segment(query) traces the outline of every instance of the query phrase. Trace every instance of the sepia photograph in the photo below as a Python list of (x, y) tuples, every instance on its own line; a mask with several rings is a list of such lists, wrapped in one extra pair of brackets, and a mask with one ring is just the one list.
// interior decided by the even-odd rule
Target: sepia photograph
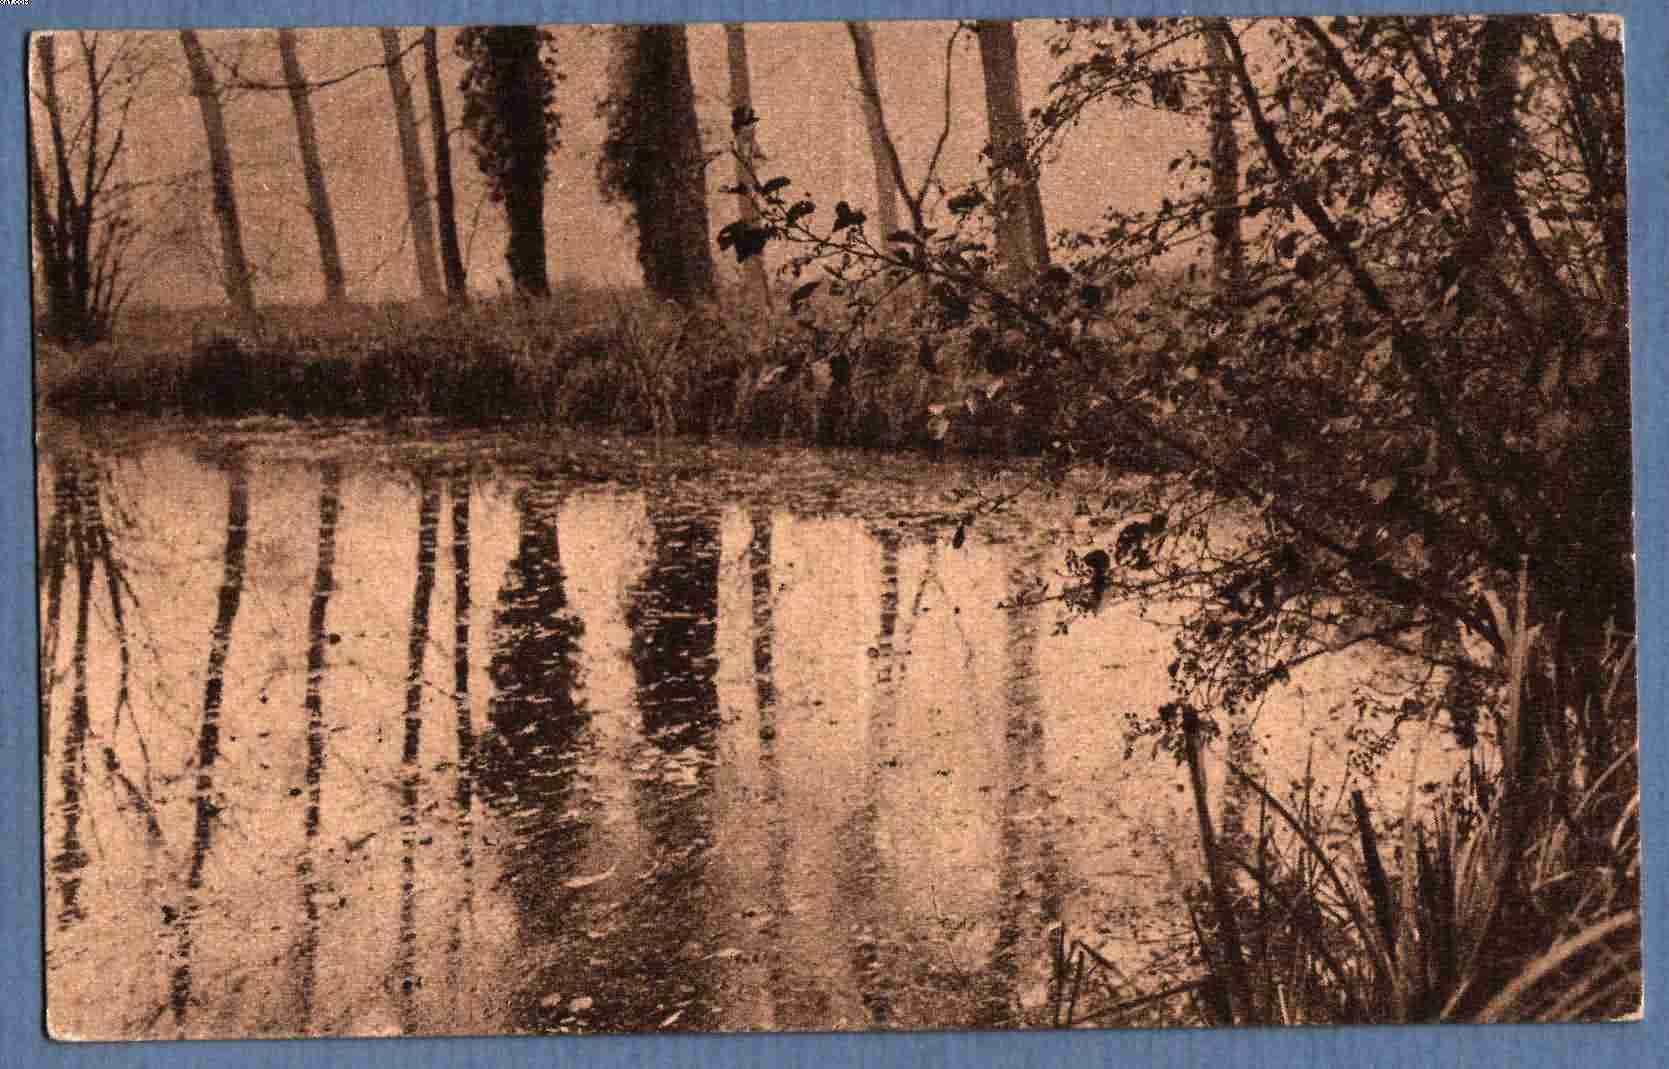
[(1540, 14), (53, 30), (27, 37), (27, 228), (31, 267), (42, 886), (46, 1033), (58, 1041), (666, 1033), (1083, 1030), (1628, 1021), (1643, 1014), (1641, 793), (1623, 19)]

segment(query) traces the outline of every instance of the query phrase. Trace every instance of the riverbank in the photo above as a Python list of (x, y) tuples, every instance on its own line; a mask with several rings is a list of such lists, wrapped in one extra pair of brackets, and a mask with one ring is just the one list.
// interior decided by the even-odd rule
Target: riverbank
[(155, 417), (435, 420), (470, 427), (515, 424), (547, 428), (595, 428), (631, 434), (724, 434), (748, 440), (778, 439), (808, 444), (1011, 453), (1035, 451), (1046, 444), (1059, 414), (1058, 400), (1021, 393), (983, 366), (980, 354), (935, 351), (924, 332), (902, 322), (843, 337), (735, 302), (695, 315), (656, 305), (637, 291), (569, 287), (546, 301), (500, 300), (449, 308), (351, 304), (332, 309), (294, 306), (266, 310), (260, 331), (239, 331), (223, 310), (155, 309), (131, 313), (113, 341), (80, 352), (37, 346), (37, 402), (47, 410), (71, 416), (127, 414)]

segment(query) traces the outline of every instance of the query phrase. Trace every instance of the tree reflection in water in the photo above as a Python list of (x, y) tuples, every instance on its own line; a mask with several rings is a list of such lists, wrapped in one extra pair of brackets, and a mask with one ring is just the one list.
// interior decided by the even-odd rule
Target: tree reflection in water
[[(560, 490), (551, 479), (537, 477), (518, 494), (519, 530), (517, 548), (499, 593), (490, 638), (490, 676), (495, 687), (488, 713), (491, 731), (474, 742), (476, 783), (485, 802), (506, 819), (520, 846), (503, 859), (504, 878), (519, 911), (523, 941), (530, 945), (555, 943), (570, 935), (562, 879), (572, 876), (586, 824), (567, 818), (590, 714), (579, 692), (578, 649), (585, 626), (568, 605), (559, 535)], [(543, 979), (531, 975), (509, 1009), (518, 1028), (538, 1028), (542, 1016), (538, 1002)]]

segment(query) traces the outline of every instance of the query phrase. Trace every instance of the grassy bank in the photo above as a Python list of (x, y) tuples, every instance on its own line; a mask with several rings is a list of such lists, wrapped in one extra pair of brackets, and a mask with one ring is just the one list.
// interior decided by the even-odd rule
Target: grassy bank
[(1055, 410), (1032, 399), (1028, 420), (1015, 420), (1013, 404), (981, 411), (994, 379), (976, 360), (924, 355), (919, 333), (902, 324), (848, 336), (808, 328), (782, 314), (754, 310), (739, 300), (696, 315), (656, 305), (639, 292), (570, 286), (546, 301), (484, 301), (453, 309), (404, 304), (269, 308), (258, 332), (239, 331), (222, 310), (143, 310), (127, 316), (115, 340), (79, 351), (37, 348), (38, 403), (72, 416), (122, 413), (154, 417), (427, 418), (463, 425), (514, 423), (556, 428), (597, 427), (630, 433), (723, 434), (834, 445), (943, 448), (1009, 452), (1035, 449), (1045, 438)]

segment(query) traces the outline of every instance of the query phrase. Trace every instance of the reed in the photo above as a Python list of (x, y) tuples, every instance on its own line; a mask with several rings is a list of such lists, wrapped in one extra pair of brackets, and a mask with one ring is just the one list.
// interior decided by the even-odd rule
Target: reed
[[(1264, 805), (1256, 857), (1232, 856), (1207, 837), (1208, 869), (1234, 867), (1258, 893), (1242, 897), (1230, 935), (1237, 941), (1274, 948), (1241, 960), (1216, 926), (1199, 955), (1215, 985), (1238, 994), (1235, 1019), (1250, 1024), (1434, 1021), (1551, 1021), (1613, 1018), (1638, 1012), (1642, 989), (1639, 898), (1639, 784), (1634, 708), (1633, 643), (1617, 636), (1605, 658), (1609, 683), (1594, 709), (1566, 710), (1547, 698), (1547, 639), (1529, 622), (1527, 577), (1521, 573), (1514, 610), (1495, 603), (1498, 629), (1509, 638), (1494, 738), (1499, 765), (1487, 786), (1457, 784), (1428, 809), (1417, 806), (1418, 753), (1396, 819), (1381, 822), (1356, 791), (1346, 835), (1311, 809), (1286, 805), (1257, 777), (1230, 761), (1228, 768)], [(1610, 724), (1631, 737), (1604, 769), (1572, 768), (1551, 741)], [(1380, 828), (1390, 829), (1397, 847), (1387, 863)], [(1344, 838), (1355, 854), (1326, 845)], [(1529, 732), (1540, 734), (1536, 745), (1524, 745)]]

